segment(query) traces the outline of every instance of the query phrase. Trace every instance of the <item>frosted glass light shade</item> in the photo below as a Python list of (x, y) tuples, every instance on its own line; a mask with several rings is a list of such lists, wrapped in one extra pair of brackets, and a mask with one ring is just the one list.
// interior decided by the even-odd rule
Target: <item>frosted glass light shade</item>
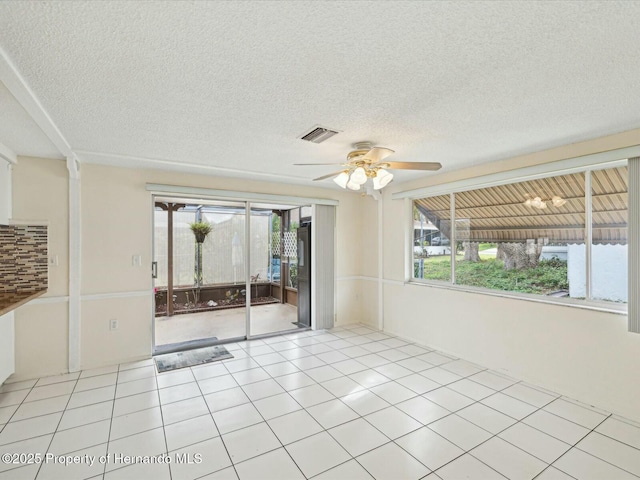
[(338, 185), (343, 188), (346, 188), (349, 181), (349, 176), (346, 172), (342, 172), (332, 180)]
[(363, 167), (359, 167), (355, 169), (351, 175), (351, 181), (354, 182), (359, 185), (363, 185), (367, 180), (367, 176), (365, 171)]
[(554, 196), (553, 198), (552, 196), (552, 202), (555, 207), (560, 207), (564, 205), (567, 201), (558, 196)]
[(531, 202), (531, 206), (532, 206), (536, 208), (542, 208), (542, 203), (543, 203), (540, 197), (535, 197)]
[(373, 182), (373, 187), (375, 190), (379, 190), (388, 184), (393, 178), (393, 174), (385, 170), (381, 169), (377, 173), (376, 177), (374, 177)]
[(347, 184), (346, 187), (352, 190), (360, 190), (361, 187), (360, 184), (354, 182), (352, 178), (351, 178)]

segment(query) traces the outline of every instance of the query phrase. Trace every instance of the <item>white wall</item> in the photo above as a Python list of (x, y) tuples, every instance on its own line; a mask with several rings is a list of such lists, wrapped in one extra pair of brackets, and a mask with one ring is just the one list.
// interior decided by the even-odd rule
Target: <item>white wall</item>
[(11, 180), (12, 168), (10, 164), (4, 160), (0, 158), (0, 224), (7, 224), (12, 215), (11, 208)]
[(16, 368), (15, 378), (29, 378), (64, 373), (68, 368), (68, 305), (66, 300), (68, 293), (68, 177), (66, 163), (61, 160), (21, 157), (13, 169), (13, 216), (14, 220), (39, 222), (46, 221), (48, 225), (48, 257), (57, 257), (58, 265), (49, 264), (48, 290), (46, 294), (15, 310)]
[[(340, 191), (199, 175), (189, 175), (151, 170), (135, 170), (92, 165), (81, 165), (82, 201), (82, 368), (150, 356), (152, 343), (151, 332), (152, 305), (150, 269), (152, 242), (151, 220), (152, 212), (152, 196), (145, 188), (146, 183), (155, 183), (308, 197), (333, 198), (341, 202), (336, 210), (337, 260), (337, 274), (339, 278), (357, 275), (361, 268), (358, 241), (352, 241), (359, 236), (358, 224), (353, 222), (360, 217), (361, 196)], [(337, 309), (338, 324), (359, 321), (360, 299), (346, 295), (338, 282)], [(108, 331), (109, 318), (119, 319), (119, 330)], [(141, 255), (143, 268), (132, 266), (131, 255)]]
[(384, 236), (385, 285), (384, 290), (384, 324), (387, 331), (425, 344), (452, 354), (635, 420), (640, 420), (640, 384), (637, 380), (640, 361), (640, 335), (627, 332), (627, 317), (623, 315), (556, 305), (552, 305), (433, 287), (403, 283), (405, 279), (404, 262), (406, 219), (403, 200), (390, 200), (393, 192), (449, 182), (638, 144), (640, 129), (629, 132), (472, 168), (433, 176), (407, 184), (387, 188), (385, 193)]
[[(4, 382), (14, 371), (15, 367), (14, 344), (14, 314), (11, 312), (0, 317), (0, 384)], [(0, 158), (0, 225), (7, 224), (11, 216), (11, 170), (9, 164)]]
[[(82, 164), (81, 169), (81, 235), (82, 239), (81, 310), (81, 369), (129, 361), (150, 356), (152, 341), (152, 298), (150, 268), (152, 245), (152, 197), (145, 187), (146, 183), (156, 183), (306, 197), (332, 198), (340, 201), (336, 211), (337, 259), (337, 325), (357, 322), (362, 320), (362, 260), (360, 220), (367, 200), (354, 193), (317, 188), (152, 170), (140, 170)], [(58, 256), (59, 266), (50, 268), (49, 289), (48, 294), (16, 310), (16, 378), (29, 378), (65, 372), (68, 368), (69, 348), (68, 286), (69, 236), (69, 179), (64, 161), (21, 157), (14, 173), (13, 186), (14, 218), (49, 221), (49, 256)], [(132, 255), (142, 255), (142, 267), (132, 267)], [(119, 329), (109, 331), (108, 323), (111, 318), (119, 319)]]

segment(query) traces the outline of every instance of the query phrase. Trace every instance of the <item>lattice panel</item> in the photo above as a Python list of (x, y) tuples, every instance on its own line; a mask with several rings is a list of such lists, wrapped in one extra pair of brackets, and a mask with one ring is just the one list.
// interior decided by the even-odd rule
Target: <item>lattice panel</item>
[(288, 232), (284, 232), (284, 255), (293, 258), (297, 258), (297, 232), (294, 231)]
[(279, 256), (280, 254), (281, 241), (280, 240), (280, 233), (278, 232), (274, 232), (272, 233), (271, 254), (274, 255)]

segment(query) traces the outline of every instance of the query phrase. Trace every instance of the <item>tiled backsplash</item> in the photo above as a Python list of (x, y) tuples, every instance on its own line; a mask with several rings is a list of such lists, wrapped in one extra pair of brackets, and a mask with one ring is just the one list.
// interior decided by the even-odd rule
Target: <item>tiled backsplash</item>
[(0, 293), (40, 291), (47, 289), (48, 283), (48, 235), (46, 226), (28, 226), (18, 225), (10, 226), (0, 225)]

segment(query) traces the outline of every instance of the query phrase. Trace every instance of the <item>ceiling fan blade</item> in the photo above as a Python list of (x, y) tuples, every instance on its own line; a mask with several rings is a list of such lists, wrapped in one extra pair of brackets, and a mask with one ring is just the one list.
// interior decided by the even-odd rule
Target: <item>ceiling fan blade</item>
[(318, 181), (326, 179), (332, 177), (336, 176), (343, 172), (345, 170), (343, 170), (329, 174), (313, 179), (313, 181)]
[(318, 166), (337, 165), (341, 165), (344, 163), (342, 162), (334, 162), (330, 163), (315, 163), (295, 164), (292, 165), (296, 166)]
[(390, 155), (394, 153), (394, 151), (390, 149), (382, 147), (374, 147), (362, 157), (362, 160), (369, 160), (373, 163), (379, 162)]
[(394, 169), (398, 169), (421, 170), (428, 170), (433, 171), (438, 170), (443, 167), (440, 163), (436, 162), (383, 162), (383, 165), (389, 165), (385, 168)]

